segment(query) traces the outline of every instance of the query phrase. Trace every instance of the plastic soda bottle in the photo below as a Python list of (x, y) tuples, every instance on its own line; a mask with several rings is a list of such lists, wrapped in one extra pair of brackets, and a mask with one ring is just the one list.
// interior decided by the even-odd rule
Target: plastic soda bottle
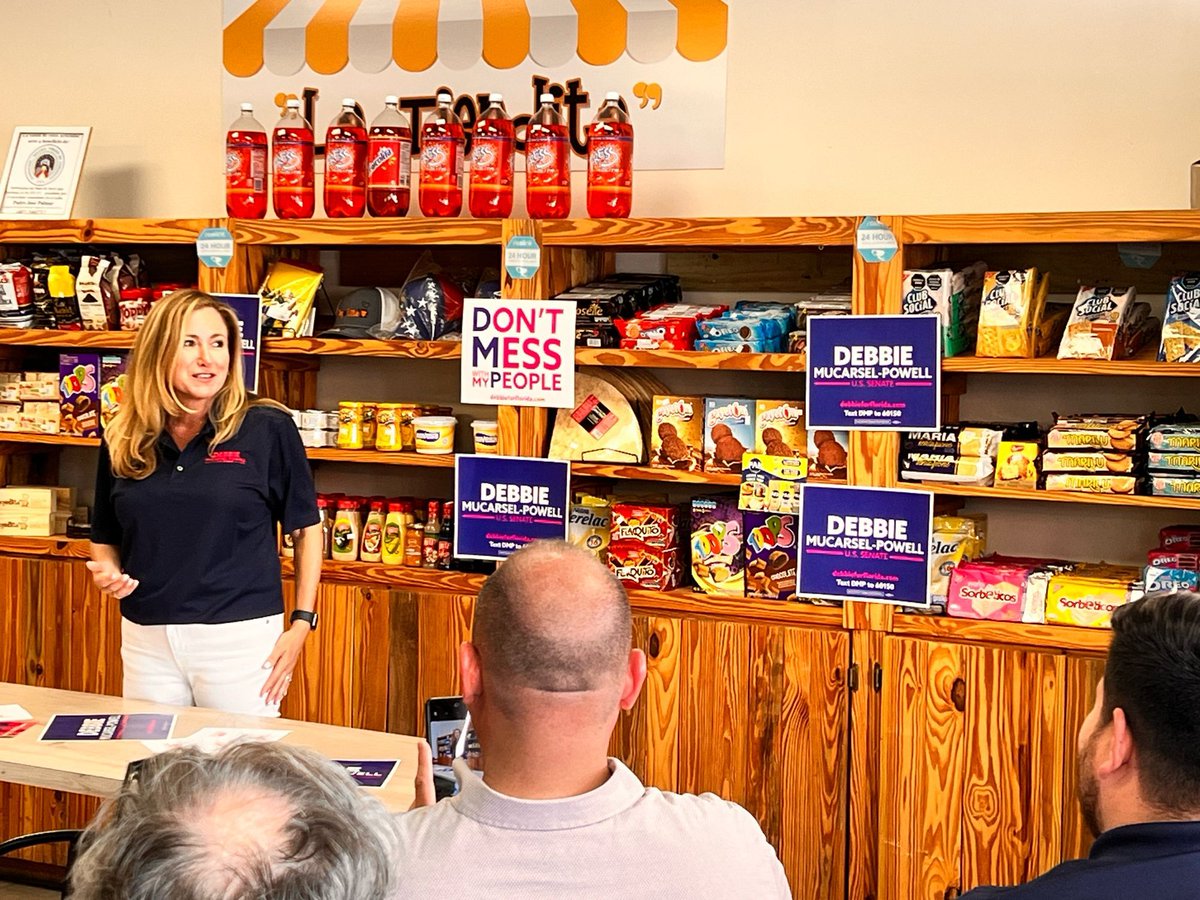
[(630, 215), (632, 200), (632, 179), (633, 129), (618, 93), (609, 92), (588, 129), (587, 211), (591, 218), (626, 217)]
[(567, 126), (550, 93), (541, 94), (539, 108), (531, 118), (526, 133), (526, 205), (528, 216), (535, 218), (564, 218), (570, 215), (571, 204), (570, 159), (571, 150)]
[(355, 110), (355, 100), (348, 98), (342, 100), (342, 109), (330, 124), (326, 134), (326, 159), (324, 183), (324, 205), (327, 216), (331, 218), (360, 217), (364, 215), (366, 205), (367, 131), (364, 123)]
[(241, 103), (241, 115), (230, 127), (227, 133), (225, 173), (226, 185), (226, 209), (229, 216), (241, 218), (264, 218), (267, 208), (267, 137), (264, 127), (254, 118), (252, 103)]
[(398, 109), (398, 96), (386, 96), (384, 109), (371, 124), (368, 136), (367, 167), (367, 206), (371, 216), (386, 217), (401, 217), (406, 215), (410, 204), (411, 130), (407, 118)]
[(474, 124), (469, 179), (469, 212), (474, 217), (483, 218), (506, 217), (511, 214), (513, 205), (514, 158), (515, 134), (513, 123), (505, 109), (502, 94), (491, 93), (486, 111)]
[(462, 174), (465, 137), (461, 122), (452, 109), (452, 96), (446, 92), (437, 95), (437, 107), (426, 117), (421, 130), (421, 147), (419, 193), (419, 205), (423, 215), (433, 217), (451, 217), (460, 215), (462, 207)]
[(274, 211), (280, 219), (308, 218), (312, 216), (315, 203), (313, 153), (313, 134), (309, 124), (300, 113), (300, 100), (288, 99), (284, 113), (272, 131), (272, 186)]

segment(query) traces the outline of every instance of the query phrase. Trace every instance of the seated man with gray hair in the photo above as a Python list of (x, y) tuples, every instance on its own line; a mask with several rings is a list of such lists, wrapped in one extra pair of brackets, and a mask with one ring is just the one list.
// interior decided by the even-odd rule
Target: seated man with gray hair
[(277, 743), (239, 743), (211, 755), (189, 747), (172, 750), (144, 761), (138, 775), (104, 806), (83, 835), (71, 875), (72, 897), (76, 900), (236, 900), (353, 900), (394, 896), (397, 846), (395, 820), (378, 801), (367, 796), (341, 767), (310, 749)]

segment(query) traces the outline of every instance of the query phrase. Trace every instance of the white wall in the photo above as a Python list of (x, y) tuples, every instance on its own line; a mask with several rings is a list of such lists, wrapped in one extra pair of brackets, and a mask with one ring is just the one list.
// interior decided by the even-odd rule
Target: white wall
[[(1173, 208), (1188, 205), (1188, 167), (1200, 154), (1200, 1), (1184, 0), (732, 0), (729, 31), (727, 167), (722, 171), (638, 173), (636, 215), (760, 215), (1087, 209)], [(221, 0), (6, 0), (0, 7), (0, 27), (7, 36), (0, 71), (5, 96), (0, 108), (0, 137), (17, 124), (92, 124), (95, 130), (75, 215), (173, 217), (222, 214)]]

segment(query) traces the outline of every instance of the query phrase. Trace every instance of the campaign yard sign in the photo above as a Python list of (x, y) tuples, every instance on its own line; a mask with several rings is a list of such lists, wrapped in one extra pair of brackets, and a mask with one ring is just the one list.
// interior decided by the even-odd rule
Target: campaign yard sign
[(573, 301), (472, 298), (465, 301), (461, 369), (460, 394), (462, 403), (488, 405), (513, 405), (558, 408), (574, 408), (574, 354), (576, 305)]
[(568, 525), (570, 463), (566, 461), (490, 455), (459, 455), (455, 463), (455, 492), (456, 518), (454, 556), (468, 559), (501, 560), (532, 541), (542, 539), (566, 539)]

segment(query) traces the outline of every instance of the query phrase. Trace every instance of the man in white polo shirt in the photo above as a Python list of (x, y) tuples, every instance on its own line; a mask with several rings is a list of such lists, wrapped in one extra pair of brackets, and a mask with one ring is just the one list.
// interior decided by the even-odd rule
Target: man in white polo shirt
[(463, 787), (456, 797), (401, 816), (400, 880), (405, 895), (484, 898), (791, 897), (783, 869), (755, 820), (743, 808), (712, 795), (679, 795), (645, 787), (627, 767), (606, 753), (619, 713), (634, 705), (647, 671), (643, 651), (631, 648), (631, 615), (624, 588), (593, 556), (562, 542), (537, 542), (514, 554), (484, 583), (477, 602), (472, 642), (462, 644), (459, 660), (463, 692), (482, 746), (485, 774), (482, 780), (459, 759), (454, 769)]

